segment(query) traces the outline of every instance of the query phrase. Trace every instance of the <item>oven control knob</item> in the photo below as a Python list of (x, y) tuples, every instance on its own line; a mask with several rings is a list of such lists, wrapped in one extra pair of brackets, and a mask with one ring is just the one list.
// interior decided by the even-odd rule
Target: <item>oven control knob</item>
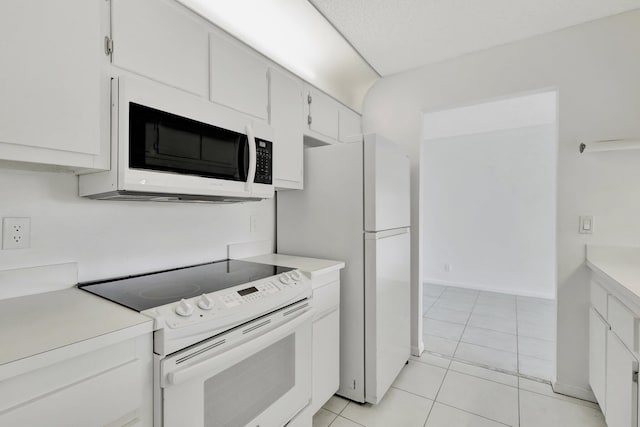
[(185, 299), (182, 299), (178, 304), (175, 309), (175, 312), (179, 315), (185, 317), (187, 317), (193, 314), (194, 309), (192, 305), (188, 303)]
[(294, 270), (290, 272), (291, 277), (295, 280), (298, 281), (302, 279), (302, 275), (301, 275), (300, 271), (296, 270)]
[(200, 298), (197, 303), (198, 307), (204, 310), (211, 310), (214, 306), (214, 301), (209, 297), (205, 294), (203, 294)]
[(279, 279), (281, 283), (286, 285), (290, 284), (291, 280), (291, 278), (289, 274), (287, 273), (282, 273), (279, 277)]

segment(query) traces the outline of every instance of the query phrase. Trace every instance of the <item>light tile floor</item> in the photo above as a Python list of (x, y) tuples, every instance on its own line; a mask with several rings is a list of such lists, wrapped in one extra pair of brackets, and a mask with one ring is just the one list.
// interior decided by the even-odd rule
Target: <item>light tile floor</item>
[(425, 284), (423, 299), (423, 327), (425, 350), (428, 352), (502, 371), (542, 380), (549, 381), (553, 379), (555, 366), (555, 336), (556, 314), (555, 301), (537, 298), (525, 297), (429, 284)]
[(548, 384), (425, 353), (420, 358), (412, 357), (379, 405), (354, 403), (337, 396), (332, 397), (313, 418), (313, 427), (505, 427), (607, 427), (597, 404), (553, 393)]

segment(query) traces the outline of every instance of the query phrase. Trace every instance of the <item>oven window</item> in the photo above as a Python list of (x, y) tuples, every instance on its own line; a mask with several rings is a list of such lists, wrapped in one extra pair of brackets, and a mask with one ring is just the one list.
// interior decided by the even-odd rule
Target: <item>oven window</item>
[(129, 138), (130, 168), (172, 172), (239, 181), (246, 181), (248, 168), (247, 139), (246, 135), (151, 108), (130, 102), (129, 111), (129, 119), (130, 133)]
[(204, 427), (243, 427), (294, 387), (295, 383), (295, 334), (292, 334), (222, 372), (204, 381)]

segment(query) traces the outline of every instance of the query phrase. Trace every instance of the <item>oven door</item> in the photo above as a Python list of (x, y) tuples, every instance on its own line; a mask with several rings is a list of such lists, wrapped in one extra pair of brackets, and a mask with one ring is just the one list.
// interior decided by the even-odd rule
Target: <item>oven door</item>
[(312, 313), (307, 303), (287, 308), (274, 315), (260, 318), (241, 327), (174, 354), (160, 361), (160, 392), (162, 408), (162, 427), (202, 427), (239, 427), (244, 426), (279, 427), (284, 425), (309, 403), (311, 396), (311, 323)]

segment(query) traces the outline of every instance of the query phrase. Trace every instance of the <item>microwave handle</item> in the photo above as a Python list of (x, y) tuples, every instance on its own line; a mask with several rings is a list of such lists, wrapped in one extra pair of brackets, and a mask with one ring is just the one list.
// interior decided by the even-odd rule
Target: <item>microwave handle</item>
[(246, 125), (246, 129), (249, 151), (249, 166), (247, 176), (247, 180), (245, 186), (245, 191), (251, 191), (253, 182), (255, 178), (257, 158), (256, 149), (256, 144), (251, 125)]

